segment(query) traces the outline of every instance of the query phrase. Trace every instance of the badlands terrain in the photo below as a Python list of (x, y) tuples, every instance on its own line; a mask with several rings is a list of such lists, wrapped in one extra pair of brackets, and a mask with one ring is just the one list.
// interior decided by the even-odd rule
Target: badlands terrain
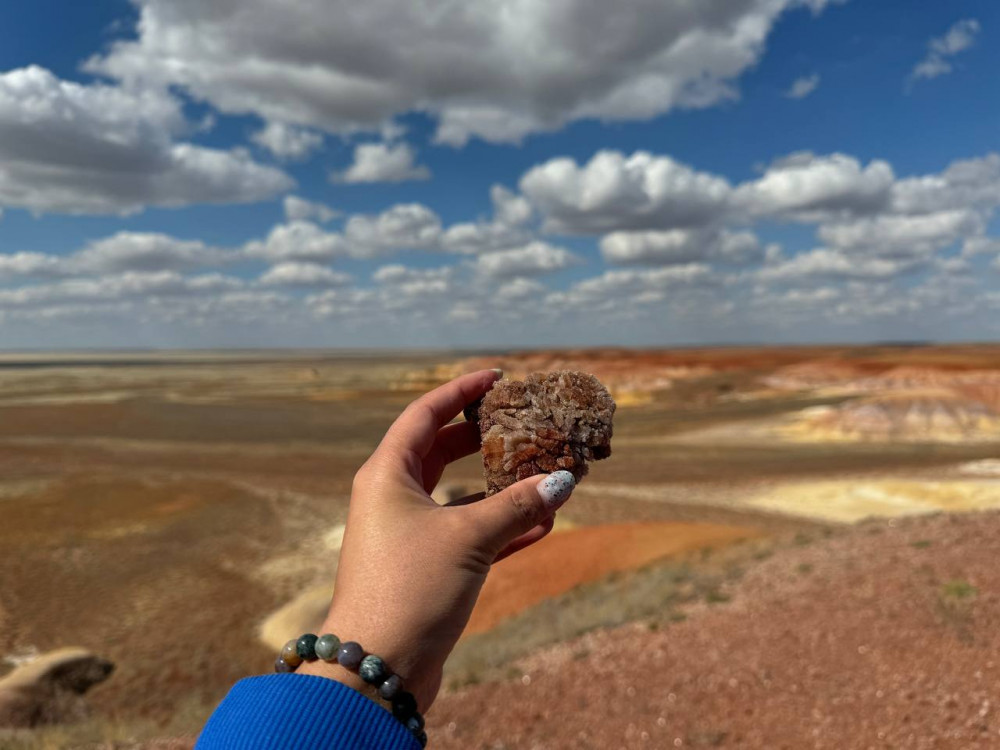
[[(0, 747), (190, 747), (200, 724), (234, 680), (268, 670), (273, 643), (316, 618), (330, 596), (352, 476), (396, 414), (416, 395), (461, 371), (500, 366), (511, 376), (566, 367), (594, 372), (619, 402), (612, 459), (597, 465), (562, 512), (549, 539), (496, 566), (446, 674), (446, 689), (428, 716), (432, 746), (503, 748), (621, 747), (846, 748), (967, 748), (996, 746), (1000, 591), (995, 581), (1000, 511), (1000, 347), (945, 346), (563, 351), (486, 355), (250, 352), (236, 353), (0, 356), (0, 675), (58, 647), (81, 647), (115, 663), (116, 671), (87, 695), (93, 717), (75, 725), (0, 733)], [(476, 491), (483, 485), (476, 456), (450, 467), (444, 489)], [(233, 646), (219, 659), (219, 634)]]

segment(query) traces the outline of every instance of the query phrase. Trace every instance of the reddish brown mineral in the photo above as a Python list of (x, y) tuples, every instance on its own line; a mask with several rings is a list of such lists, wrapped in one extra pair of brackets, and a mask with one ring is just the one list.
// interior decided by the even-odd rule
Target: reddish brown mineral
[(561, 469), (570, 471), (578, 481), (587, 474), (589, 461), (607, 458), (611, 454), (612, 420), (616, 406), (608, 391), (592, 374), (569, 371), (530, 374), (524, 382), (506, 380), (498, 381), (486, 395), (474, 416), (479, 420), (487, 495), (491, 495), (520, 480), (536, 474), (553, 472)]

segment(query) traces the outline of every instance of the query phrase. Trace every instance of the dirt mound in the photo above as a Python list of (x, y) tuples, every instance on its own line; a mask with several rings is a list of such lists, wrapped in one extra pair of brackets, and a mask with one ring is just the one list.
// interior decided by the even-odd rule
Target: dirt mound
[(978, 382), (971, 382), (958, 385), (953, 389), (958, 393), (969, 398), (986, 404), (995, 410), (1000, 411), (1000, 381), (996, 382), (991, 382), (985, 380)]
[(627, 523), (579, 528), (552, 534), (541, 542), (499, 563), (492, 569), (471, 617), (466, 635), (487, 631), (503, 620), (545, 599), (557, 596), (581, 584), (599, 579), (611, 573), (638, 568), (667, 556), (718, 545), (755, 536), (755, 530), (735, 526), (689, 523)]
[(690, 364), (677, 361), (677, 353), (643, 352), (629, 352), (605, 350), (590, 350), (578, 352), (540, 352), (468, 359), (443, 367), (438, 374), (444, 379), (478, 369), (501, 367), (509, 378), (522, 381), (529, 373), (565, 370), (588, 372), (596, 376), (623, 406), (639, 405), (648, 401), (653, 393), (673, 387), (675, 381), (704, 377), (715, 372), (714, 368), (701, 364)]
[(828, 440), (927, 441), (958, 441), (998, 437), (1000, 433), (1000, 414), (987, 404), (947, 388), (925, 388), (918, 390), (890, 391), (852, 400), (834, 407), (822, 407), (806, 410), (801, 420), (791, 431), (802, 436)]
[(959, 473), (969, 475), (991, 477), (1000, 477), (1000, 459), (982, 459), (976, 461), (968, 462), (961, 465), (958, 468)]
[(780, 368), (762, 380), (769, 387), (781, 390), (806, 390), (845, 387), (868, 374), (864, 368), (835, 360), (819, 360), (799, 363)]
[(873, 377), (859, 380), (853, 385), (862, 390), (902, 390), (932, 388), (947, 388), (951, 389), (974, 386), (1000, 386), (1000, 371), (979, 369), (961, 370), (912, 366), (900, 366), (888, 370)]
[(65, 723), (80, 720), (89, 715), (90, 709), (82, 696), (94, 686), (106, 680), (114, 669), (114, 664), (82, 648), (64, 648), (44, 654), (20, 666), (0, 680), (0, 727), (33, 727), (46, 724)]
[(763, 379), (767, 386), (781, 390), (805, 390), (836, 389), (858, 393), (917, 390), (931, 388), (958, 389), (973, 389), (985, 387), (995, 393), (1000, 392), (1000, 370), (934, 367), (915, 365), (903, 365), (892, 367), (880, 366), (874, 363), (848, 363), (837, 360), (819, 360), (798, 363), (779, 368)]
[(440, 698), (429, 714), (429, 734), (435, 747), (574, 748), (718, 747), (727, 748), (950, 748), (965, 750), (996, 747), (1000, 726), (995, 697), (1000, 689), (1000, 581), (994, 571), (1000, 548), (1000, 514), (990, 513), (863, 524), (835, 538), (780, 552), (750, 571), (729, 593), (733, 600), (691, 611), (687, 620), (654, 632), (639, 624), (593, 634), (527, 658), (512, 681), (474, 686)]

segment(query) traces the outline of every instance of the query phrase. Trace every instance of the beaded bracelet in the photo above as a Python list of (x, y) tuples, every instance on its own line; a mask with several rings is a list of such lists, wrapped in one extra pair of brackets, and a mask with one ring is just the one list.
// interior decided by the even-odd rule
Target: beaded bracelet
[(335, 662), (346, 669), (357, 672), (364, 682), (375, 687), (380, 697), (391, 703), (392, 715), (408, 729), (424, 748), (427, 743), (427, 736), (424, 730), (424, 717), (418, 712), (415, 696), (403, 690), (402, 680), (398, 675), (391, 673), (383, 660), (374, 654), (366, 654), (358, 643), (352, 641), (342, 642), (336, 635), (326, 634), (318, 637), (314, 634), (309, 633), (286, 642), (275, 662), (275, 671), (281, 673), (293, 672), (303, 661), (314, 661), (319, 659), (329, 663)]

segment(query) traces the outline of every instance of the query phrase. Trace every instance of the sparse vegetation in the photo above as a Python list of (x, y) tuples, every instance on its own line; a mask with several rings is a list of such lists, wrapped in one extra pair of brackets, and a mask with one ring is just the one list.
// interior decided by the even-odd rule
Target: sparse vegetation
[(911, 546), (916, 549), (926, 549), (932, 546), (932, 542), (929, 540), (918, 540), (911, 543)]
[(725, 745), (728, 736), (728, 732), (720, 730), (712, 730), (691, 734), (687, 739), (687, 745), (694, 747), (721, 747)]
[(736, 580), (743, 575), (744, 564), (748, 564), (759, 550), (747, 543), (720, 549), (707, 560), (702, 560), (700, 551), (684, 559), (675, 559), (627, 573), (620, 573), (597, 582), (581, 586), (556, 599), (547, 600), (503, 622), (491, 631), (465, 638), (459, 644), (446, 665), (447, 684), (453, 688), (468, 684), (472, 675), (479, 681), (499, 679), (508, 674), (507, 666), (521, 656), (541, 646), (566, 641), (593, 630), (650, 618), (645, 627), (651, 630), (685, 620), (688, 616), (677, 607), (700, 600), (713, 604), (727, 603), (730, 597), (721, 591), (722, 584)]
[(978, 595), (978, 589), (974, 586), (966, 581), (962, 580), (954, 580), (942, 585), (940, 593), (943, 600), (954, 601), (961, 601), (973, 599)]
[(978, 596), (978, 588), (964, 580), (955, 579), (941, 585), (938, 591), (938, 610), (944, 622), (955, 630), (960, 640), (964, 642), (972, 642), (972, 606)]
[(705, 601), (710, 604), (724, 603), (730, 601), (731, 597), (717, 589), (711, 589), (705, 593)]

